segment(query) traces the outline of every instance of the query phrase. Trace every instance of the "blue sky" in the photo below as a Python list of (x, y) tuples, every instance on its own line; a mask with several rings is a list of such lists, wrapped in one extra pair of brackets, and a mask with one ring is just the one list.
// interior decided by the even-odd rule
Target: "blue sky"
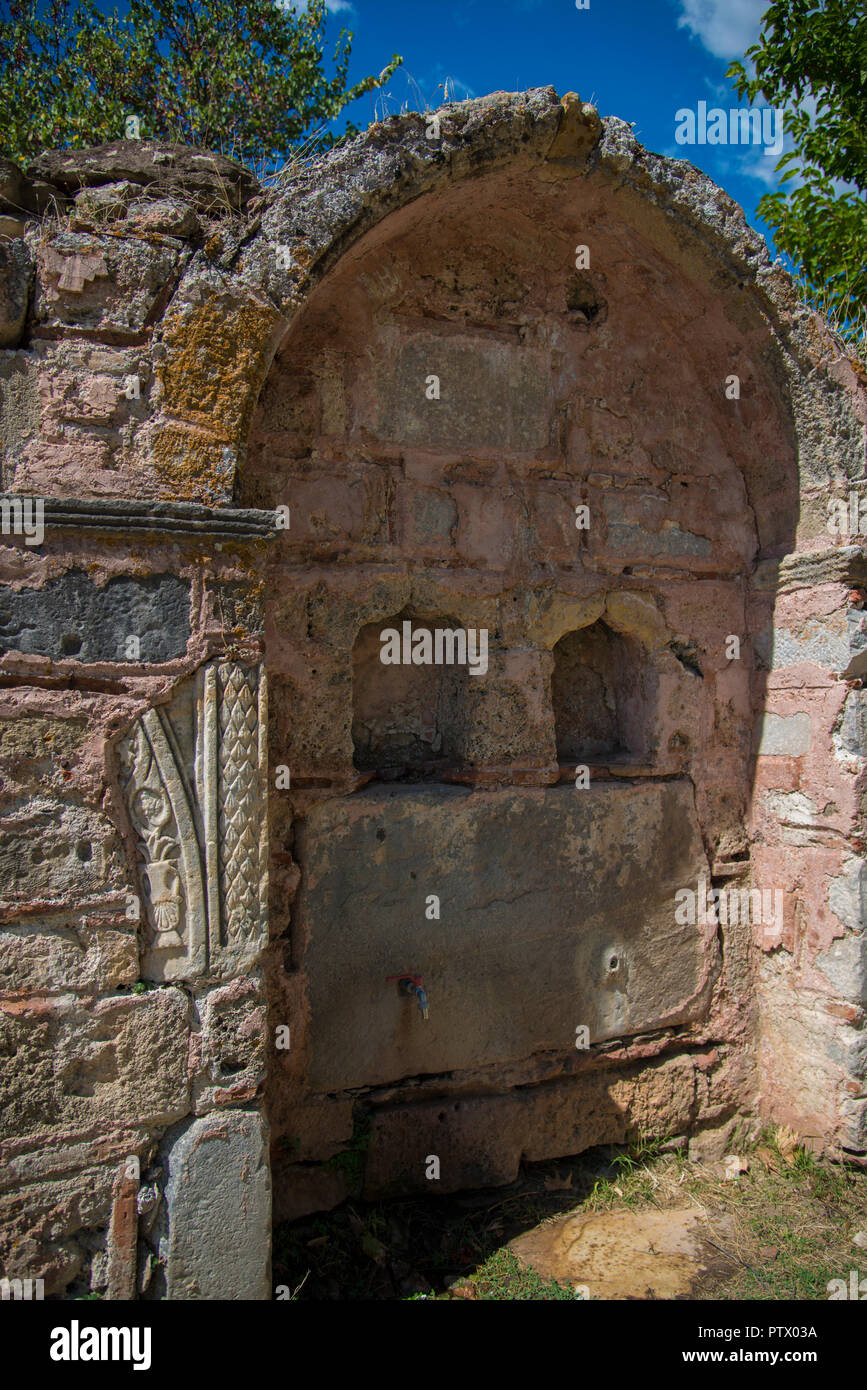
[(633, 123), (640, 141), (654, 151), (692, 160), (741, 204), (752, 224), (767, 232), (754, 213), (760, 194), (778, 185), (774, 167), (779, 156), (766, 154), (760, 145), (680, 145), (675, 142), (676, 113), (681, 107), (697, 111), (699, 101), (727, 110), (740, 104), (724, 75), (729, 61), (757, 39), (767, 0), (591, 0), (589, 9), (577, 10), (574, 0), (368, 0), (328, 0), (330, 33), (335, 38), (342, 24), (354, 32), (350, 81), (380, 71), (394, 52), (402, 54), (405, 62), (381, 93), (371, 93), (346, 110), (362, 129), (381, 112), (440, 105), (447, 79), (457, 99), (552, 84), (561, 95), (569, 89), (597, 105), (602, 115), (616, 115)]

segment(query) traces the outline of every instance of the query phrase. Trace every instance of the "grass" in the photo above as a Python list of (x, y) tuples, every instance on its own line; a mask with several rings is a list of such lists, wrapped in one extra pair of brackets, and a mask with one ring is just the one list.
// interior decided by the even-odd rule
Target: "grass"
[(807, 306), (821, 314), (825, 319), (843, 351), (863, 367), (867, 367), (867, 305), (858, 302), (857, 297), (850, 293), (848, 281), (840, 290), (812, 285), (791, 259), (783, 256), (783, 264), (793, 277), (796, 289)]
[(664, 1140), (639, 1141), (626, 1148), (592, 1150), (573, 1159), (526, 1166), (518, 1181), (507, 1188), (441, 1197), (365, 1204), (357, 1202), (280, 1227), (275, 1233), (275, 1282), (296, 1288), (299, 1301), (465, 1299), (472, 1301), (538, 1301), (575, 1299), (573, 1287), (545, 1280), (517, 1259), (508, 1241), (544, 1221), (566, 1214), (668, 1208), (695, 1209), (701, 1230), (719, 1253), (718, 1269), (697, 1285), (692, 1296), (700, 1300), (825, 1300), (830, 1279), (847, 1277), (853, 1267), (867, 1276), (867, 1251), (853, 1245), (854, 1233), (867, 1229), (867, 1170), (818, 1158), (798, 1145), (788, 1130), (763, 1132), (756, 1144), (738, 1151), (750, 1165), (735, 1181), (726, 1177), (724, 1163), (697, 1164)]
[[(737, 1187), (726, 1207), (732, 1212), (734, 1237), (731, 1253), (740, 1262), (735, 1275), (721, 1295), (728, 1299), (763, 1300), (803, 1300), (826, 1299), (829, 1280), (847, 1275), (850, 1268), (867, 1265), (867, 1253), (852, 1245), (853, 1234), (867, 1227), (867, 1173), (824, 1162), (780, 1137), (778, 1131), (754, 1151), (750, 1172), (728, 1187)], [(723, 1200), (717, 1192), (707, 1194), (710, 1213)]]
[(532, 1268), (522, 1265), (512, 1251), (506, 1248), (501, 1248), (495, 1252), (473, 1278), (465, 1283), (456, 1285), (453, 1297), (467, 1296), (460, 1291), (465, 1287), (475, 1299), (490, 1301), (517, 1300), (528, 1301), (574, 1300), (573, 1288), (553, 1281), (545, 1281)]
[(372, 1122), (369, 1114), (360, 1109), (355, 1113), (352, 1137), (345, 1148), (326, 1162), (323, 1167), (343, 1173), (351, 1191), (360, 1189), (363, 1180), (366, 1154), (372, 1131)]

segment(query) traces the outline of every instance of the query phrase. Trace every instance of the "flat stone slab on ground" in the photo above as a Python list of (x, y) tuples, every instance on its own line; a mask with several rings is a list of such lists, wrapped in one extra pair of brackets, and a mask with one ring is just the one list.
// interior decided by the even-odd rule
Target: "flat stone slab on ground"
[(574, 1214), (543, 1224), (511, 1241), (509, 1245), (521, 1262), (532, 1267), (542, 1278), (564, 1284), (588, 1285), (590, 1298), (614, 1300), (688, 1299), (694, 1296), (697, 1283), (705, 1277), (721, 1278), (734, 1272), (734, 1265), (709, 1243), (701, 1214), (693, 1209)]

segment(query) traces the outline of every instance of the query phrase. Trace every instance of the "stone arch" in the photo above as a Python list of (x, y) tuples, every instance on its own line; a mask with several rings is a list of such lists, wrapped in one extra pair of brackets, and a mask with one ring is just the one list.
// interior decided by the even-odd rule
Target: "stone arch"
[[(621, 122), (603, 123), (571, 97), (554, 113), (544, 93), (456, 110), (436, 169), (412, 119), (388, 124), (334, 163), (360, 192), (347, 219), (295, 248), (308, 292), (278, 348), (254, 412), (236, 499), (248, 507), (293, 506), (293, 524), (273, 573), (275, 610), (307, 607), (307, 633), (292, 625), (306, 664), (331, 673), (317, 689), (292, 687), (299, 724), (325, 699), (330, 740), (305, 753), (308, 788), (296, 804), (301, 889), (292, 912), (293, 959), (309, 987), (309, 1072), (274, 1073), (270, 1094), (278, 1128), (322, 1093), (393, 1080), (425, 1068), (478, 1078), (505, 1056), (519, 1075), (545, 1032), (500, 1035), (481, 1004), (493, 1047), (427, 1054), (363, 960), (334, 965), (350, 942), (321, 885), (350, 879), (358, 903), (371, 893), (371, 957), (389, 965), (397, 941), (417, 936), (380, 906), (392, 842), (401, 866), (429, 846), (437, 864), (458, 853), (446, 827), (457, 823), (474, 853), (459, 862), (470, 883), (481, 873), (489, 807), (522, 829), (500, 852), (520, 860), (538, 817), (581, 815), (557, 741), (555, 653), (571, 632), (608, 631), (635, 656), (648, 689), (632, 701), (629, 767), (608, 768), (587, 803), (629, 860), (636, 837), (666, 848), (672, 882), (740, 883), (749, 870), (755, 714), (765, 706), (775, 584), (754, 585), (818, 530), (831, 474), (840, 482), (855, 465), (856, 426), (841, 413), (846, 367), (816, 364), (814, 331), (735, 206), (694, 170), (644, 154)], [(490, 671), (484, 682), (466, 681), (460, 749), (424, 792), (382, 795), (362, 786), (371, 770), (352, 765), (349, 675), (358, 630), (402, 612), (442, 615), (490, 630)], [(615, 913), (619, 927), (599, 916), (565, 971), (598, 983), (585, 1011), (599, 1035), (678, 1023), (716, 1028), (725, 966), (714, 929), (682, 937), (683, 987), (641, 1002), (642, 982), (662, 972), (629, 913)], [(461, 955), (426, 940), (416, 954), (452, 1035), (461, 986), (449, 972)], [(373, 1104), (374, 1143), (364, 1191), (395, 1191), (395, 1165), (407, 1165), (390, 1119)], [(424, 1098), (392, 1100), (399, 1120), (426, 1142)], [(365, 1033), (347, 1073), (339, 1039), (344, 1028)], [(470, 892), (461, 910), (470, 939), (485, 910)], [(583, 1088), (563, 1078), (557, 1104), (571, 1115)], [(517, 1119), (503, 1173), (528, 1149)], [(435, 781), (443, 776), (492, 797), (479, 802)], [(377, 182), (389, 150), (402, 170), (393, 184)], [(373, 877), (356, 870), (376, 826)], [(364, 1018), (327, 1001), (352, 989)], [(470, 1133), (456, 1140), (456, 1162), (470, 1171)], [(298, 225), (275, 206), (267, 234)], [(591, 245), (590, 268), (575, 268), (577, 244)], [(755, 1011), (757, 997), (742, 978), (742, 1010)], [(278, 1181), (293, 1211), (291, 1166)], [(577, 507), (588, 507), (592, 525), (576, 527)], [(548, 998), (547, 1021), (558, 1017), (557, 991)], [(473, 164), (461, 155), (472, 128)], [(651, 902), (638, 917), (661, 923)], [(602, 971), (613, 950), (622, 969)], [(558, 853), (552, 829), (543, 853)], [(534, 978), (532, 962), (512, 978)]]
[[(667, 240), (698, 274), (708, 271), (707, 256), (714, 262), (710, 278), (731, 291), (726, 316), (746, 329), (767, 332), (764, 367), (783, 414), (788, 446), (794, 449), (812, 405), (798, 386), (790, 406), (785, 406), (791, 387), (815, 359), (817, 345), (783, 274), (769, 264), (763, 241), (747, 227), (737, 206), (694, 168), (646, 154), (623, 121), (603, 122), (573, 94), (559, 102), (551, 88), (512, 97), (497, 96), (444, 109), (439, 142), (428, 141), (422, 117), (389, 118), (354, 143), (299, 171), (267, 210), (258, 235), (209, 269), (197, 265), (182, 279), (161, 325), (159, 417), (148, 437), (158, 473), (173, 496), (179, 484), (188, 497), (214, 500), (251, 497), (244, 467), (249, 426), (273, 357), (321, 280), (384, 220), (445, 187), (467, 186), (497, 169), (535, 168), (550, 183), (578, 182), (590, 175), (608, 183), (623, 209), (645, 223), (654, 243)], [(768, 477), (767, 450), (747, 489), (765, 554), (783, 553), (797, 508), (797, 490), (788, 478)], [(836, 451), (857, 449), (856, 434), (834, 405), (835, 382), (817, 379), (811, 386), (817, 410), (831, 427), (825, 438), (817, 437), (818, 452), (830, 461)], [(761, 409), (743, 406), (746, 428), (761, 428)], [(193, 367), (207, 343), (208, 381)], [(735, 370), (739, 364), (729, 355), (725, 364)], [(573, 313), (581, 319), (580, 293)], [(815, 470), (807, 485), (820, 483)], [(220, 401), (216, 419), (210, 402)]]

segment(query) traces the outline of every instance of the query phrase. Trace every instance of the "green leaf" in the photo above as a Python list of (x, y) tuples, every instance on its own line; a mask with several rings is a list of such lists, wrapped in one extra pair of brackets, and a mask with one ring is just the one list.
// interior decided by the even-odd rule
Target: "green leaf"
[(325, 55), (327, 14), (324, 0), (311, 0), (304, 13), (283, 9), (271, 0), (127, 0), (124, 12), (101, 13), (93, 0), (21, 0), (5, 6), (0, 21), (0, 60), (5, 76), (0, 88), (0, 148), (15, 160), (26, 162), (44, 148), (98, 144), (123, 137), (125, 115), (138, 114), (143, 137), (201, 144), (254, 164), (283, 162), (301, 143), (325, 148), (334, 138), (321, 127), (338, 117), (349, 102), (387, 82), (402, 60), (396, 54), (378, 77), (370, 76), (348, 89), (346, 83), (353, 35), (341, 29), (330, 62)]

